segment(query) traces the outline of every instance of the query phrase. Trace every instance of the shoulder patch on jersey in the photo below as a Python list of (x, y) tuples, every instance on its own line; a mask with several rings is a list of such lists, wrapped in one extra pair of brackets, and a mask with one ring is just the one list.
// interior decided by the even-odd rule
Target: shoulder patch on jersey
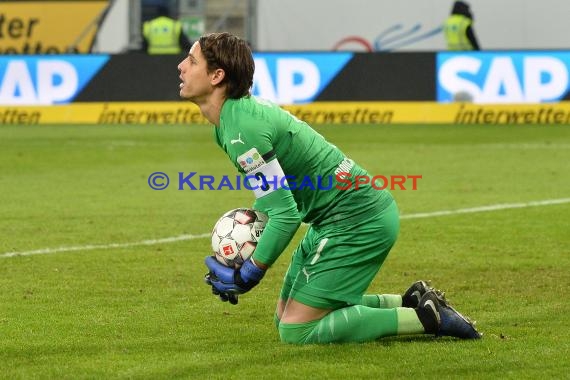
[(255, 147), (248, 151), (237, 158), (237, 162), (246, 173), (248, 173), (258, 168), (266, 163), (262, 156)]

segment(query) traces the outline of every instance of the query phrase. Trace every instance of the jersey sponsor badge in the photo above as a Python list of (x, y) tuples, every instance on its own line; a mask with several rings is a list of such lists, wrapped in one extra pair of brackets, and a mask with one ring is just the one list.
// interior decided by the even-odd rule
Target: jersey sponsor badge
[(248, 151), (237, 158), (237, 161), (242, 169), (247, 173), (249, 173), (254, 170), (266, 164), (265, 160), (263, 158), (256, 148), (253, 148)]

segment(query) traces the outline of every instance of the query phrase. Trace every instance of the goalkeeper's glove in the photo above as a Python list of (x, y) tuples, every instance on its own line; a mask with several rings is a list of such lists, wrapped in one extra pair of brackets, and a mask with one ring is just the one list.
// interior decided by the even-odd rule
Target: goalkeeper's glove
[(237, 304), (239, 295), (247, 292), (258, 284), (265, 274), (265, 270), (261, 269), (254, 264), (251, 258), (247, 259), (239, 269), (230, 268), (218, 262), (214, 256), (207, 256), (205, 263), (210, 272), (204, 277), (207, 284), (212, 286), (212, 292), (220, 297), (221, 301), (228, 301), (232, 304)]

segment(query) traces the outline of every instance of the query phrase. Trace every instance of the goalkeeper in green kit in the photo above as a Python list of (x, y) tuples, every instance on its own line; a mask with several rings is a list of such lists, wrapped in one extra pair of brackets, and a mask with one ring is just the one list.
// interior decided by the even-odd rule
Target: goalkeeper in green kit
[(407, 334), (430, 334), (470, 339), (481, 337), (472, 324), (448, 304), (441, 293), (433, 289), (423, 281), (416, 282), (402, 295), (364, 294), (396, 241), (399, 230), (399, 211), (392, 196), (387, 190), (378, 190), (365, 181), (360, 181), (358, 186), (347, 186), (348, 181), (369, 177), (367, 172), (305, 123), (274, 104), (249, 95), (253, 82), (254, 60), (247, 42), (227, 33), (213, 33), (201, 37), (191, 48), (188, 55), (178, 66), (180, 73), (180, 96), (198, 105), (205, 118), (214, 125), (214, 138), (236, 167), (245, 177), (256, 198), (253, 208), (268, 213), (269, 220), (252, 257), (239, 268), (228, 268), (212, 257), (205, 258), (209, 272), (206, 281), (223, 301), (237, 303), (238, 295), (249, 291), (262, 280), (265, 273), (283, 252), (302, 222), (311, 225), (293, 254), (278, 300), (275, 317), (281, 341), (298, 344), (371, 341), (382, 337)]

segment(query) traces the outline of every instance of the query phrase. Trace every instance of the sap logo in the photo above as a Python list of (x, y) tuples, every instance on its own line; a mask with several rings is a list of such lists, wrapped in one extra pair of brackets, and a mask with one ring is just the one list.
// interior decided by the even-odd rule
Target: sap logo
[(0, 58), (0, 104), (9, 105), (45, 105), (66, 103), (72, 100), (107, 60), (107, 56), (98, 56), (94, 57), (73, 57), (65, 59), (28, 57), (18, 59), (6, 57)]
[(256, 88), (260, 97), (282, 104), (295, 103), (309, 100), (315, 96), (319, 88), (321, 79), (318, 67), (312, 62), (308, 60), (299, 58), (281, 59), (277, 60), (275, 80), (274, 81), (267, 64), (265, 60), (259, 59), (255, 60), (254, 88)]
[(280, 104), (286, 104), (303, 103), (312, 101), (352, 57), (352, 53), (294, 54), (278, 54), (267, 53), (255, 55), (255, 69), (253, 89), (253, 94)]
[(500, 103), (507, 102), (514, 103), (555, 101), (564, 96), (568, 88), (568, 69), (563, 60), (553, 56), (512, 54), (508, 56), (470, 55), (463, 55), (455, 56), (442, 54), (443, 58), (440, 61), (438, 73), (438, 101), (450, 101), (460, 94), (470, 96), (474, 102), (487, 103)]
[[(78, 83), (78, 76), (74, 67), (67, 62), (54, 60), (37, 62), (37, 70), (33, 74), (29, 71), (27, 62), (15, 60), (8, 63), (2, 81), (2, 85), (0, 89), (0, 103), (5, 104), (52, 104), (67, 100), (75, 94)], [(34, 76), (37, 80), (34, 84)]]

